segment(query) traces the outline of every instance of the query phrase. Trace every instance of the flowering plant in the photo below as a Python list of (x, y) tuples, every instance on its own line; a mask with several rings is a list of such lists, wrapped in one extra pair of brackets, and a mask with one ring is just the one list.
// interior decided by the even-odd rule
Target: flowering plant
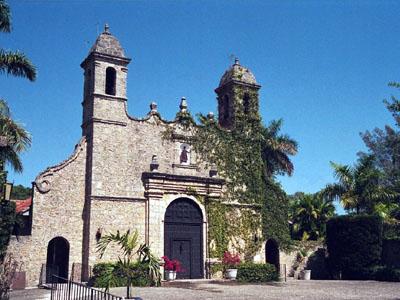
[(171, 260), (166, 256), (162, 256), (164, 257), (160, 257), (164, 260), (164, 269), (168, 271), (174, 271), (178, 273), (183, 271), (181, 264), (182, 263), (178, 260), (177, 259)]
[(222, 262), (225, 267), (228, 268), (234, 268), (238, 265), (239, 265), (241, 261), (239, 255), (240, 254), (233, 254), (228, 251), (225, 251), (224, 254)]

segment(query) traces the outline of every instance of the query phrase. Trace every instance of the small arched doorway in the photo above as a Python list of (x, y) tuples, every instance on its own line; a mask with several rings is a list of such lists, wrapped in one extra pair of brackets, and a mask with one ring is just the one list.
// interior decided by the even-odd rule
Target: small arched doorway
[(47, 250), (46, 271), (46, 282), (49, 283), (53, 282), (52, 274), (63, 278), (68, 279), (69, 254), (69, 243), (65, 238), (61, 237), (55, 237), (49, 242)]
[(203, 278), (203, 216), (200, 208), (193, 200), (186, 198), (180, 198), (173, 201), (168, 207), (165, 214), (164, 233), (164, 255), (171, 259), (178, 259), (182, 264), (183, 271), (177, 274), (177, 278)]
[(268, 263), (273, 264), (276, 268), (276, 269), (279, 273), (280, 268), (279, 249), (278, 244), (274, 239), (271, 239), (267, 240), (265, 248), (265, 259), (266, 263)]

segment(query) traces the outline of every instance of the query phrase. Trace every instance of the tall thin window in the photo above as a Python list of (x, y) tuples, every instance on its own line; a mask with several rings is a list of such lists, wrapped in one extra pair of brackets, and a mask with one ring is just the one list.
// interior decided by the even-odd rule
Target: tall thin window
[(250, 98), (248, 94), (247, 93), (244, 95), (243, 102), (243, 109), (245, 114), (248, 114), (250, 110)]
[(223, 114), (223, 119), (224, 121), (228, 121), (230, 117), (229, 100), (229, 98), (226, 94), (223, 99), (223, 108), (222, 106)]
[(116, 95), (116, 71), (114, 68), (110, 67), (109, 66), (106, 70), (106, 83), (105, 90), (106, 94), (112, 95)]

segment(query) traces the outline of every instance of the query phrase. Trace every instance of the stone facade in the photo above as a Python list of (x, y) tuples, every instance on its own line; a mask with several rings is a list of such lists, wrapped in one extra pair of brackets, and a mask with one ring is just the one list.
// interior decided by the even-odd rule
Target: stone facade
[[(203, 265), (209, 259), (207, 251), (207, 216), (204, 206), (193, 194), (218, 199), (223, 191), (224, 180), (215, 175), (215, 171), (207, 169), (197, 162), (196, 153), (192, 152), (179, 122), (163, 120), (157, 110), (156, 104), (152, 103), (148, 115), (142, 119), (132, 117), (127, 114), (126, 87), (129, 59), (125, 57), (124, 51), (116, 38), (110, 34), (107, 26), (81, 65), (84, 70), (84, 89), (82, 129), (82, 137), (70, 158), (58, 165), (47, 169), (36, 177), (33, 186), (32, 235), (11, 240), (10, 249), (22, 264), (27, 276), (27, 286), (35, 286), (40, 282), (44, 264), (48, 263), (49, 242), (54, 238), (61, 237), (68, 241), (69, 247), (68, 253), (69, 261), (67, 273), (71, 275), (72, 263), (82, 264), (82, 280), (87, 280), (90, 274), (90, 267), (100, 261), (95, 247), (99, 236), (107, 232), (137, 230), (141, 241), (149, 244), (154, 254), (160, 257), (165, 254), (164, 243), (164, 219), (167, 208), (176, 199), (185, 198), (198, 206), (203, 216), (202, 241)], [(229, 75), (248, 89), (258, 90), (260, 86), (256, 84), (254, 76), (247, 69), (241, 68), (245, 72), (244, 76), (235, 77), (238, 62), (223, 76), (222, 85), (230, 85)], [(116, 248), (110, 248), (103, 257), (104, 261), (115, 260), (119, 253)], [(172, 129), (182, 135), (173, 140), (165, 139), (165, 132)], [(265, 256), (262, 248), (257, 256), (259, 261), (265, 261)], [(187, 109), (186, 99), (182, 99), (180, 107), (181, 112)], [(221, 87), (218, 91), (232, 90), (228, 87)], [(188, 152), (182, 160), (183, 148)]]

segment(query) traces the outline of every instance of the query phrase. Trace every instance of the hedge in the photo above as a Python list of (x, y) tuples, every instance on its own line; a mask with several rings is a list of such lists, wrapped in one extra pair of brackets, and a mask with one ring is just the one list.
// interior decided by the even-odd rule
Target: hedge
[[(90, 281), (92, 286), (102, 288), (108, 287), (107, 286), (108, 281), (110, 285), (109, 287), (116, 287), (127, 286), (127, 279), (122, 277), (121, 270), (117, 267), (119, 263), (108, 263), (99, 263), (94, 266), (92, 271), (93, 275)], [(148, 274), (147, 267), (146, 265), (138, 263), (132, 263), (132, 269), (135, 270), (135, 275), (132, 279), (132, 286), (150, 286), (154, 284)], [(108, 268), (113, 268), (114, 270), (110, 279), (106, 277), (106, 272)]]
[(237, 280), (243, 282), (262, 282), (277, 281), (279, 280), (279, 276), (274, 265), (270, 264), (243, 263), (238, 266)]
[(386, 239), (400, 239), (400, 224), (396, 224), (386, 223), (386, 221), (383, 225), (383, 238)]
[(10, 239), (11, 234), (16, 221), (15, 203), (11, 201), (1, 201), (0, 204), (0, 262), (2, 262), (5, 256)]
[(381, 219), (376, 216), (365, 216), (340, 216), (330, 219), (327, 224), (327, 236), (326, 240), (329, 256), (328, 262), (331, 270), (336, 276), (341, 272), (343, 279), (358, 279), (363, 276), (361, 273), (367, 269), (380, 264), (382, 249), (382, 230), (383, 224)]

